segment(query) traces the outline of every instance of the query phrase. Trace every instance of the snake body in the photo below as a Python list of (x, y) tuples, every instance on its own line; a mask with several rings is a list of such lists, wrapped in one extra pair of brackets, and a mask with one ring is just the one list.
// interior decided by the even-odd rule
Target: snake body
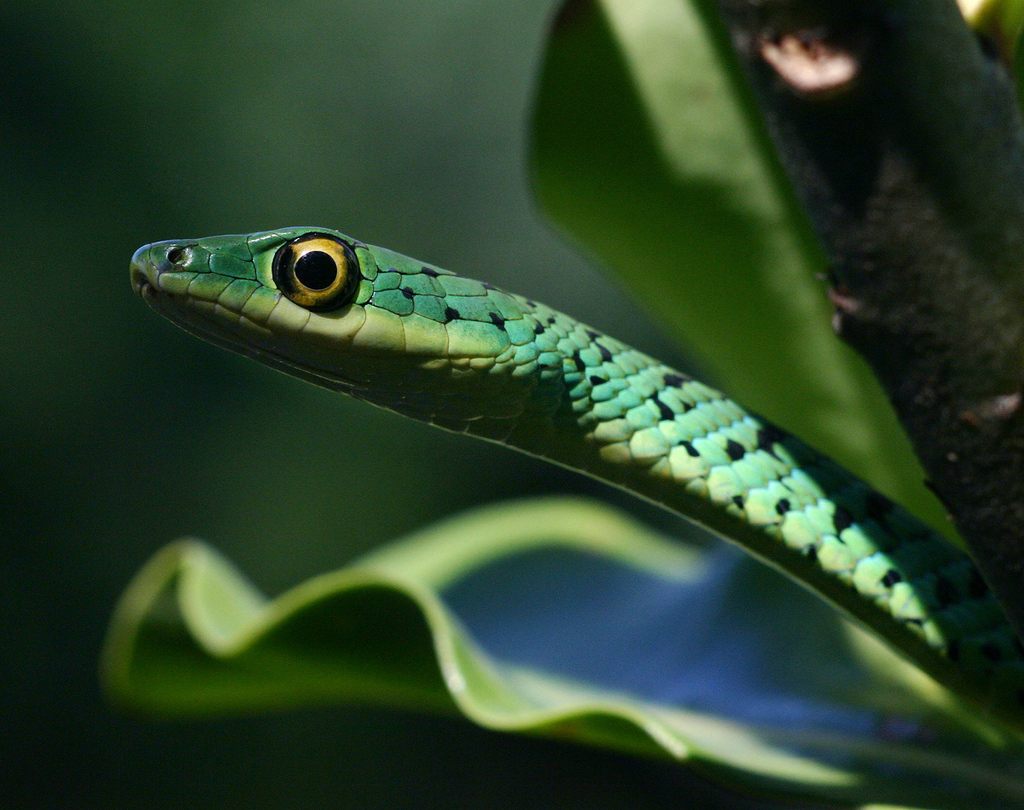
[(1024, 728), (1024, 655), (1004, 615), (969, 557), (921, 522), (816, 451), (710, 387), (547, 306), (326, 229), (288, 228), (255, 234), (153, 243), (138, 249), (130, 265), (133, 286), (151, 306), (190, 332), (298, 377), (440, 427), (492, 440), (614, 483), (708, 527), (791, 576), (888, 641), (930, 675), (1009, 723)]

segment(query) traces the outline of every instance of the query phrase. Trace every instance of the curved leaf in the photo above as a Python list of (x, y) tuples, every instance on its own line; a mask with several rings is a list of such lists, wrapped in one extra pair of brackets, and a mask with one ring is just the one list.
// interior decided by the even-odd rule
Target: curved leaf
[(549, 41), (533, 119), (533, 163), (536, 192), (545, 212), (616, 273), (628, 291), (639, 298), (676, 337), (707, 361), (721, 388), (829, 454), (946, 533), (953, 532), (934, 496), (923, 487), (924, 475), (880, 387), (857, 356), (833, 335), (824, 286), (815, 276), (824, 270), (824, 259), (797, 206), (747, 92), (717, 17), (717, 10), (698, 0), (575, 0), (565, 5)]
[(368, 556), (345, 569), (311, 579), (272, 601), (264, 598), (218, 553), (196, 540), (178, 541), (156, 555), (128, 589), (113, 620), (104, 659), (104, 679), (113, 698), (142, 712), (186, 716), (354, 700), (451, 713), (458, 712), (488, 728), (553, 736), (645, 755), (674, 758), (721, 778), (761, 790), (849, 801), (900, 802), (939, 808), (964, 808), (1024, 801), (1019, 746), (964, 714), (948, 694), (797, 587), (725, 547), (700, 552), (663, 537), (600, 505), (576, 500), (552, 499), (491, 507), (443, 523)]

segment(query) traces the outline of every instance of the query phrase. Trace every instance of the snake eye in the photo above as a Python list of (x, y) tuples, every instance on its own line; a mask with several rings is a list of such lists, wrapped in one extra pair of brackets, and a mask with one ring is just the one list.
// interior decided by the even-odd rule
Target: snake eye
[(278, 289), (291, 301), (313, 311), (324, 311), (337, 308), (347, 303), (359, 280), (358, 261), (351, 247), (343, 241), (331, 235), (319, 233), (309, 233), (292, 240), (281, 247), (275, 256), (273, 264), (273, 276)]

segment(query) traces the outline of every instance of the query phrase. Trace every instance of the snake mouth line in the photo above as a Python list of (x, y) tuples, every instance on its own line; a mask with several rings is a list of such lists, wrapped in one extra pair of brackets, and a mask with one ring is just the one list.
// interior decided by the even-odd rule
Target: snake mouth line
[(267, 348), (256, 346), (228, 332), (221, 323), (196, 309), (189, 308), (189, 317), (182, 314), (190, 299), (185, 295), (177, 295), (159, 289), (141, 270), (132, 270), (131, 281), (136, 291), (151, 308), (183, 330), (224, 349), (255, 359), (279, 371), (298, 377), (321, 387), (344, 392), (357, 397), (367, 391), (366, 387), (335, 373), (328, 373), (305, 364)]

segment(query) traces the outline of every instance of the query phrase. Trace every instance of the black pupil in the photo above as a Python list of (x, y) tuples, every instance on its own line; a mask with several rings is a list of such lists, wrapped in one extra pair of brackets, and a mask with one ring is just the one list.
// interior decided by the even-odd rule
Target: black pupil
[(337, 278), (338, 270), (335, 260), (327, 253), (320, 251), (309, 251), (301, 256), (294, 265), (294, 276), (302, 285), (311, 290), (324, 290), (331, 286)]

